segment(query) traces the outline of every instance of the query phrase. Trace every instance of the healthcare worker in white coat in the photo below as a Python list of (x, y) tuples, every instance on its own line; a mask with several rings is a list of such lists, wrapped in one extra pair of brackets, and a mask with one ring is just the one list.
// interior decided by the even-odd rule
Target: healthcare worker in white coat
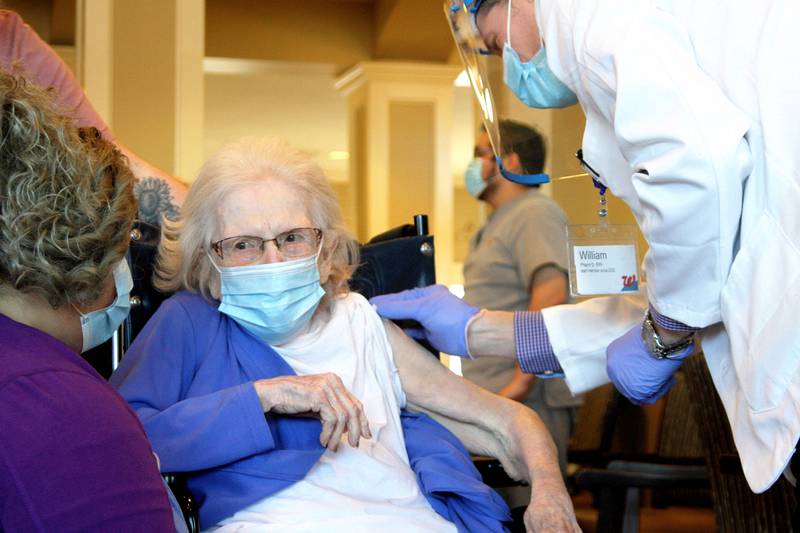
[(642, 298), (606, 297), (531, 313), (505, 313), (471, 308), (438, 286), (374, 300), (378, 312), (390, 318), (414, 318), (423, 325), (419, 332), (445, 352), (471, 356), (498, 355), (517, 357), (525, 370), (542, 375), (563, 373), (574, 395), (611, 380), (625, 395), (641, 404), (654, 401), (668, 390), (683, 359), (701, 347), (729, 420), (747, 481), (754, 492), (766, 491), (788, 467), (800, 435), (800, 84), (800, 50), (796, 38), (800, 9), (798, 0), (468, 0), (453, 3), (452, 11), (466, 12), (488, 51), (503, 55), (505, 83), (531, 107), (561, 107), (579, 102), (586, 116), (582, 155), (604, 184), (629, 205), (650, 247), (642, 264), (648, 280)]

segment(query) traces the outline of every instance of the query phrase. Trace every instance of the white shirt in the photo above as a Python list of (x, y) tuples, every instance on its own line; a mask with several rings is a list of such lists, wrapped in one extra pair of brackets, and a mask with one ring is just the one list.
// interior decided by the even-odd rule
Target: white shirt
[[(651, 248), (645, 259), (648, 301), (663, 315), (704, 329), (700, 334), (709, 369), (729, 419), (746, 478), (754, 491), (761, 492), (773, 483), (788, 463), (800, 434), (800, 335), (796, 335), (800, 310), (800, 172), (800, 48), (796, 43), (796, 22), (800, 17), (800, 4), (795, 0), (615, 0), (540, 0), (535, 3), (551, 69), (578, 97), (587, 119), (583, 142), (583, 155), (616, 194), (630, 206)], [(605, 349), (609, 342), (640, 321), (644, 302), (619, 298), (545, 309), (543, 314), (551, 342), (574, 394), (606, 382)]]
[(406, 453), (399, 412), (406, 402), (383, 323), (362, 295), (352, 293), (333, 301), (330, 314), (320, 312), (308, 330), (283, 345), (273, 347), (300, 376), (332, 372), (340, 377), (346, 387), (361, 401), (369, 423), (372, 439), (361, 439), (358, 449), (351, 448), (344, 434), (338, 452), (325, 451), (320, 460), (301, 481), (238, 512), (220, 523), (219, 532), (271, 531), (290, 532), (356, 532), (360, 531), (403, 532), (413, 531), (454, 532), (456, 527), (436, 513), (420, 491)]

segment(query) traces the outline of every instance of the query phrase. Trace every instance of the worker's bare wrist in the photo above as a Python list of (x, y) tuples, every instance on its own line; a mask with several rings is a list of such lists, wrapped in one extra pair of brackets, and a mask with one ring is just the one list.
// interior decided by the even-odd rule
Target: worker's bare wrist
[(515, 358), (513, 315), (511, 312), (482, 310), (471, 322), (467, 329), (467, 344), (469, 353), (471, 357), (493, 356)]

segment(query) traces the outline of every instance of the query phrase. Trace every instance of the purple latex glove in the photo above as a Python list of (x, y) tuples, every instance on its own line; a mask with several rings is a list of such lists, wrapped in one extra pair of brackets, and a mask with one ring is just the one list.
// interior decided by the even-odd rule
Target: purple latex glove
[(607, 372), (609, 377), (619, 391), (632, 402), (639, 405), (653, 403), (666, 393), (675, 382), (674, 374), (681, 365), (684, 359), (692, 352), (694, 345), (690, 345), (682, 352), (669, 359), (658, 359), (652, 356), (647, 349), (642, 338), (642, 325), (638, 325), (611, 343), (607, 349)]
[(451, 293), (444, 285), (434, 285), (426, 287), (407, 290), (398, 293), (374, 297), (369, 300), (382, 317), (394, 320), (411, 319), (421, 323), (422, 329), (405, 329), (408, 335), (416, 339), (427, 339), (435, 349), (453, 355), (468, 356), (466, 340), (466, 327), (471, 318), (479, 312), (479, 308), (471, 306)]

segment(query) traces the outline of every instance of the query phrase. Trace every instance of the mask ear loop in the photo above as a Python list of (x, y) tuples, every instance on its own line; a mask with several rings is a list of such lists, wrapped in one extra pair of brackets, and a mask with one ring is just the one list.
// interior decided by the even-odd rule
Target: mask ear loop
[(323, 233), (320, 237), (320, 241), (318, 247), (317, 252), (315, 255), (317, 263), (319, 265), (319, 261), (322, 257), (321, 253), (322, 254), (324, 243), (324, 235)]
[[(116, 295), (110, 304), (103, 308), (84, 313), (76, 306), (74, 302), (70, 304), (73, 308), (80, 316), (82, 322), (84, 321), (93, 313), (107, 310), (115, 306), (115, 304), (126, 294), (120, 292), (120, 288), (119, 275), (118, 270), (121, 269), (122, 264), (124, 261), (127, 268), (127, 263), (124, 257), (112, 270), (111, 274), (114, 281), (114, 286)], [(133, 287), (128, 290), (128, 296)]]
[(222, 272), (221, 267), (218, 266), (212, 256), (208, 249), (207, 251), (206, 249), (206, 255), (211, 264), (216, 271), (220, 274), (222, 274)]
[(71, 305), (75, 311), (79, 314), (81, 322), (81, 323), (85, 322), (87, 317), (88, 317), (88, 313), (84, 314), (75, 304), (76, 303), (71, 303)]

